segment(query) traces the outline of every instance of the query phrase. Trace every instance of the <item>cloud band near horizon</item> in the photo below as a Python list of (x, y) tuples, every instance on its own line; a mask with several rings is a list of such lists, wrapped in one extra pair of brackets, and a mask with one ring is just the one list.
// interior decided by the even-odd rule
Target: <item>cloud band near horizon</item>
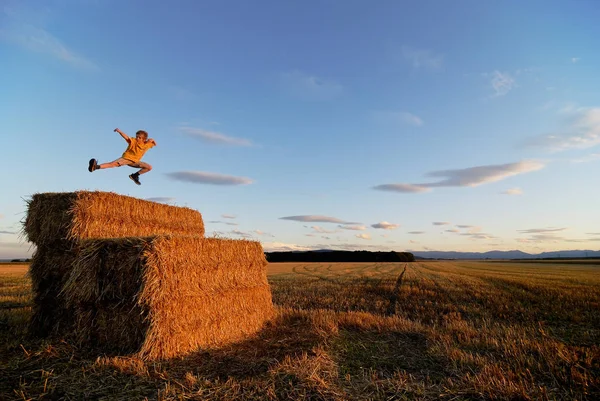
[(432, 177), (438, 177), (443, 178), (439, 181), (430, 183), (412, 184), (401, 183), (393, 184), (384, 184), (373, 187), (373, 189), (386, 191), (390, 191), (404, 193), (415, 193), (426, 192), (436, 187), (474, 187), (485, 184), (502, 180), (509, 177), (539, 170), (545, 167), (545, 164), (537, 161), (525, 160), (520, 162), (495, 165), (478, 166), (462, 169), (454, 169), (435, 171), (428, 173), (427, 176)]
[(225, 175), (217, 173), (194, 171), (182, 171), (180, 172), (176, 172), (166, 173), (167, 176), (174, 180), (179, 181), (197, 184), (204, 184), (225, 186), (246, 185), (253, 183), (252, 179), (245, 177), (240, 177)]
[(334, 223), (346, 225), (358, 225), (362, 223), (354, 222), (347, 222), (337, 218), (328, 216), (316, 215), (299, 215), (295, 216), (291, 216), (281, 217), (279, 219), (283, 220), (287, 220), (303, 222), (315, 222), (330, 223)]

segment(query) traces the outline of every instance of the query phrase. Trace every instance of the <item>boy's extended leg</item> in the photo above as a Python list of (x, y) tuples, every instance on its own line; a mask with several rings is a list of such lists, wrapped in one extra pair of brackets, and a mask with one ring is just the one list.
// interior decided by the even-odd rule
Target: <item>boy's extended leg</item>
[(88, 171), (91, 172), (92, 172), (99, 168), (98, 167), (96, 159), (91, 158), (89, 162)]
[[(132, 161), (127, 159), (121, 158), (120, 158), (108, 163), (104, 163), (99, 165), (95, 162), (96, 164), (94, 170), (118, 167), (126, 165), (129, 165), (136, 164)], [(90, 159), (90, 163), (92, 162)], [(91, 159), (94, 160), (96, 159)]]

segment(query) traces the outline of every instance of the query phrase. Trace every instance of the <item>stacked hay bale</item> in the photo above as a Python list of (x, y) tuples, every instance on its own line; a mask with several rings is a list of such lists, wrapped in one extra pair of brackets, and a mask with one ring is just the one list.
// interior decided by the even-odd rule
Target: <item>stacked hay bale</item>
[(27, 237), (38, 246), (30, 267), (34, 296), (34, 311), (31, 324), (34, 333), (64, 333), (65, 329), (74, 334), (81, 342), (109, 352), (136, 353), (145, 358), (166, 358), (183, 354), (199, 347), (213, 347), (241, 339), (257, 331), (273, 312), (270, 289), (266, 278), (266, 261), (260, 243), (252, 241), (204, 238), (204, 226), (201, 214), (191, 209), (165, 205), (110, 193), (81, 191), (73, 193), (37, 194), (32, 197), (24, 227)]

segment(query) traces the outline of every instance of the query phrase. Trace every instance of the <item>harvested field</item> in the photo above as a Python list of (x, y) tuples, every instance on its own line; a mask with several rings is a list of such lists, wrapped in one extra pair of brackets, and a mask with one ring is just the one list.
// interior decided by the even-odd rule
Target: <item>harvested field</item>
[(326, 400), (473, 400), (593, 400), (600, 399), (600, 266), (589, 265), (427, 261), (409, 264), (396, 294), (394, 289), (405, 264), (286, 264), (266, 266), (276, 308), (274, 319), (254, 336), (217, 349), (200, 350), (181, 358), (150, 362), (131, 356), (98, 358), (69, 342), (27, 338), (26, 329), (31, 310), (30, 280), (9, 274), (0, 277), (0, 399), (146, 399), (174, 400), (185, 399), (222, 400), (252, 399), (271, 400), (303, 399)]

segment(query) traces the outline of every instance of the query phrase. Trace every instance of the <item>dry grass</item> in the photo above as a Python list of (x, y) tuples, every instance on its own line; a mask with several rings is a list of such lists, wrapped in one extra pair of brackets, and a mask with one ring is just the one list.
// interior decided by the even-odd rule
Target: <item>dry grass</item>
[(274, 319), (253, 337), (216, 349), (204, 349), (181, 358), (151, 362), (132, 357), (100, 357), (65, 342), (28, 339), (25, 328), (31, 311), (28, 279), (4, 275), (0, 282), (0, 399), (99, 399), (220, 400), (259, 399), (368, 400), (434, 399), (563, 400), (594, 400), (600, 398), (600, 265), (461, 262), (427, 262), (409, 264), (397, 290), (396, 285), (405, 264), (287, 264), (268, 266), (276, 311)]

